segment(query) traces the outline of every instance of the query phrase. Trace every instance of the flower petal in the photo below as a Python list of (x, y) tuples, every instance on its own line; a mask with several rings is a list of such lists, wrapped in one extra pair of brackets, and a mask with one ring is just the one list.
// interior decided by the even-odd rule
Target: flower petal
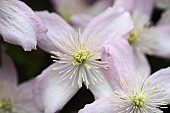
[(42, 40), (38, 42), (38, 45), (39, 47), (47, 52), (54, 51), (58, 51), (59, 48), (56, 47), (54, 43), (55, 43), (55, 41), (59, 40), (65, 36), (67, 37), (69, 32), (71, 35), (74, 31), (73, 28), (66, 23), (63, 19), (56, 14), (54, 13), (50, 13), (46, 11), (41, 11), (43, 12), (36, 12), (38, 16), (42, 19), (48, 29), (47, 36), (47, 38)]
[(117, 7), (115, 8), (119, 7), (123, 7), (126, 11), (128, 11), (132, 13), (135, 7), (136, 1), (137, 0), (128, 0), (128, 2), (125, 0), (115, 0), (113, 7)]
[(167, 11), (164, 11), (162, 15), (160, 21), (159, 19), (158, 25), (165, 25), (170, 24), (170, 10), (165, 10)]
[(25, 110), (29, 113), (42, 113), (39, 108), (37, 104), (35, 102), (33, 96), (33, 91), (32, 91), (34, 86), (35, 80), (34, 78), (33, 80), (31, 80), (27, 82), (22, 83), (19, 87), (17, 92), (14, 97), (14, 101), (16, 105), (21, 106), (23, 107), (21, 108)]
[(91, 34), (91, 37), (97, 37), (101, 42), (102, 43), (106, 41), (107, 39), (116, 37), (117, 36), (122, 36), (128, 34), (133, 28), (133, 23), (130, 16), (128, 12), (124, 12), (122, 8), (115, 9), (113, 8), (108, 8), (108, 9), (98, 16), (93, 19), (88, 25), (83, 33), (83, 37), (87, 38), (86, 36), (89, 34)]
[(0, 3), (0, 33), (5, 41), (6, 41), (13, 44), (20, 45), (24, 48), (25, 51), (31, 51), (32, 49), (36, 49), (37, 41), (38, 39), (38, 41), (44, 38), (46, 38), (46, 34), (47, 30), (42, 22), (36, 14), (24, 3), (18, 0), (1, 0)]
[(170, 1), (168, 0), (156, 0), (156, 2), (157, 6), (161, 8), (165, 8), (170, 9)]
[(88, 8), (88, 13), (89, 13), (94, 16), (95, 16), (99, 14), (109, 7), (111, 7), (113, 4), (114, 0), (99, 0), (97, 1), (92, 5), (89, 7)]
[(57, 70), (53, 70), (53, 68), (55, 68), (59, 66), (59, 65), (60, 64), (56, 63), (54, 64), (53, 64), (42, 72), (42, 74), (41, 74), (36, 78), (36, 82), (34, 90), (35, 98), (36, 99), (38, 104), (41, 108), (41, 109), (45, 111), (44, 113), (53, 113), (61, 109), (72, 97), (78, 90), (78, 86), (75, 86), (69, 85), (73, 82), (69, 79), (70, 80), (62, 80), (58, 78), (60, 77)]
[(133, 49), (134, 57), (136, 68), (141, 75), (146, 75), (144, 74), (150, 75), (151, 71), (149, 63), (145, 55), (142, 51), (138, 50), (134, 50)]
[(102, 98), (100, 99), (99, 99), (95, 101), (91, 104), (86, 105), (83, 109), (82, 109), (77, 113), (113, 113), (113, 102), (112, 98)]
[(6, 54), (4, 48), (1, 46), (0, 48), (2, 52), (1, 53), (1, 57), (0, 58), (2, 59), (0, 59), (2, 62), (2, 67), (0, 67), (0, 80), (5, 80), (6, 81), (7, 80), (13, 84), (13, 85), (17, 85), (18, 81), (17, 73), (13, 62), (10, 57)]
[(101, 81), (103, 82), (98, 82), (94, 85), (90, 85), (89, 88), (90, 90), (93, 94), (96, 100), (97, 99), (105, 97), (109, 97), (112, 96), (113, 91), (111, 87), (106, 78), (105, 78)]
[(150, 41), (145, 42), (145, 45), (142, 45), (146, 47), (144, 48), (146, 48), (150, 51), (146, 51), (148, 54), (153, 55), (154, 55), (165, 58), (170, 58), (170, 44), (169, 46), (170, 40), (170, 26), (168, 25), (161, 25), (163, 26), (158, 26), (154, 27), (147, 31), (149, 32), (145, 33), (149, 36), (147, 37), (150, 37)]
[(107, 79), (111, 85), (113, 89), (113, 90), (117, 90), (121, 89), (120, 84), (120, 77), (127, 76), (125, 75), (131, 76), (131, 74), (135, 73), (135, 67), (133, 55), (131, 46), (129, 44), (126, 39), (120, 38), (115, 38), (115, 39), (108, 41), (111, 42), (103, 46), (102, 61), (107, 62), (108, 64), (108, 69), (103, 71)]
[(80, 29), (84, 29), (92, 19), (92, 17), (88, 15), (84, 14), (77, 14), (79, 15), (75, 15), (70, 18), (70, 22), (73, 27), (77, 29), (82, 28)]
[(116, 0), (114, 6), (115, 7), (121, 7), (119, 6), (126, 8), (124, 9), (132, 13), (135, 11), (139, 12), (140, 14), (145, 15), (149, 17), (151, 16), (155, 3), (155, 0), (129, 0), (128, 2), (125, 0)]
[(150, 18), (152, 14), (154, 6), (155, 6), (155, 0), (136, 0), (136, 4), (133, 5), (135, 5), (135, 9), (133, 10), (136, 10), (142, 14), (143, 15), (145, 15), (149, 17)]
[(147, 80), (151, 82), (150, 84), (154, 87), (157, 86), (161, 86), (160, 89), (164, 88), (163, 89), (165, 90), (168, 101), (169, 104), (170, 102), (170, 97), (169, 99), (170, 95), (170, 91), (169, 86), (170, 88), (170, 81), (169, 83), (170, 79), (170, 67), (167, 68), (163, 69), (162, 69), (158, 71), (151, 75), (149, 79)]

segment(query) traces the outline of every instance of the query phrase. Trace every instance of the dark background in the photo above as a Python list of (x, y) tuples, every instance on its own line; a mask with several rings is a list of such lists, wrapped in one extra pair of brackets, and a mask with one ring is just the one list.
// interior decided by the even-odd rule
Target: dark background
[[(17, 46), (3, 42), (3, 43), (7, 49), (7, 51), (14, 61), (14, 62), (16, 66), (19, 77), (19, 81), (20, 83), (35, 77), (42, 72), (42, 70), (49, 66), (52, 62), (51, 58), (50, 60), (50, 55), (43, 51), (39, 49), (35, 51), (27, 52), (23, 51), (23, 49), (19, 46)], [(65, 106), (61, 113), (73, 113), (75, 110), (75, 112), (84, 107), (84, 105), (88, 103), (92, 103), (94, 100), (94, 98), (91, 92), (84, 87), (78, 91), (78, 92)], [(21, 0), (23, 1), (35, 11), (40, 10), (47, 10), (51, 12), (53, 12), (54, 11), (52, 5), (49, 0)], [(162, 68), (166, 68), (166, 67), (170, 66), (170, 60), (167, 60), (155, 57), (148, 56), (149, 61), (151, 65), (152, 71), (152, 73)], [(163, 11), (162, 9), (155, 8), (154, 13), (153, 11), (153, 16), (152, 20), (156, 23), (160, 16)], [(95, 2), (95, 0), (89, 0), (88, 3), (91, 4)], [(167, 109), (166, 108), (165, 113), (170, 113), (169, 109)]]

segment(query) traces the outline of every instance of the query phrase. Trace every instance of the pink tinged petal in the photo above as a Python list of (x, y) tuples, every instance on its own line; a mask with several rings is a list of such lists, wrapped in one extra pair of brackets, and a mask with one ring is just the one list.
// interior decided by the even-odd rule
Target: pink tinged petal
[(170, 88), (169, 90), (170, 84), (170, 67), (164, 69), (162, 69), (158, 71), (151, 75), (149, 79), (147, 80), (151, 82), (150, 84), (154, 87), (155, 86), (161, 86), (160, 89), (164, 88), (163, 89), (165, 90), (169, 105), (170, 103), (170, 97), (169, 99), (170, 95)]
[(124, 7), (124, 9), (128, 11), (129, 11), (132, 15), (134, 11), (136, 11), (140, 13), (141, 15), (145, 15), (150, 18), (151, 15), (155, 4), (155, 0), (128, 0), (128, 3), (127, 0), (116, 0), (114, 6), (115, 7), (120, 7), (120, 6)]
[(38, 39), (38, 41), (46, 37), (46, 34), (47, 30), (42, 22), (36, 14), (24, 3), (18, 0), (1, 0), (0, 3), (0, 33), (5, 41), (6, 41), (13, 44), (20, 45), (23, 47), (25, 51), (31, 51), (32, 49), (36, 49), (37, 41)]
[(153, 10), (153, 9), (155, 5), (155, 0), (136, 0), (135, 7), (135, 9), (133, 10), (135, 10), (142, 14), (142, 15), (146, 15), (149, 19), (151, 17)]
[(150, 50), (151, 51), (147, 54), (149, 54), (165, 58), (170, 58), (170, 26), (166, 25), (161, 25), (163, 26), (157, 26), (150, 29), (149, 29), (147, 33), (146, 33), (150, 39), (150, 42), (146, 41), (144, 46)]
[(53, 51), (57, 51), (60, 49), (55, 46), (55, 41), (57, 41), (63, 38), (64, 37), (66, 37), (67, 38), (70, 33), (71, 35), (74, 31), (73, 28), (66, 23), (63, 19), (56, 14), (54, 13), (50, 13), (46, 11), (41, 11), (43, 12), (36, 12), (36, 13), (43, 21), (48, 29), (47, 36), (47, 38), (46, 39), (42, 39), (42, 40), (38, 42), (38, 45), (39, 47), (47, 52)]
[(93, 19), (88, 25), (83, 33), (83, 37), (86, 37), (87, 34), (92, 34), (90, 35), (96, 37), (102, 42), (100, 43), (104, 43), (107, 40), (111, 38), (115, 38), (117, 36), (122, 36), (128, 34), (133, 28), (133, 23), (129, 14), (130, 13), (124, 12), (122, 8), (115, 9), (111, 8), (108, 8), (108, 9), (98, 16)]
[(14, 94), (16, 94), (17, 89), (16, 85), (13, 85), (10, 81), (6, 80), (4, 80), (0, 79), (0, 90), (1, 94), (0, 92), (0, 98), (11, 97), (13, 97)]
[(132, 49), (127, 40), (120, 38), (116, 38), (114, 39), (109, 41), (109, 43), (103, 46), (102, 61), (107, 62), (108, 64), (108, 69), (106, 70), (104, 70), (104, 74), (111, 85), (114, 91), (115, 90), (119, 90), (121, 88), (120, 83), (120, 78), (124, 76), (129, 76), (130, 78), (132, 74), (136, 73), (135, 70), (135, 65), (133, 56)]
[(100, 99), (99, 99), (95, 101), (91, 104), (87, 104), (84, 108), (79, 111), (78, 113), (113, 113), (114, 112), (113, 109), (113, 102), (112, 98), (102, 98)]
[(136, 67), (136, 68), (141, 75), (147, 75), (145, 74), (150, 75), (151, 71), (150, 65), (147, 59), (145, 54), (141, 51), (137, 49), (135, 50), (133, 50), (134, 55), (134, 59)]
[(21, 84), (18, 88), (17, 92), (14, 96), (14, 101), (16, 105), (17, 103), (18, 107), (20, 107), (25, 110), (29, 113), (42, 113), (40, 110), (40, 109), (36, 103), (33, 96), (33, 89), (35, 81), (35, 79), (28, 81)]
[(136, 0), (128, 0), (128, 3), (127, 0), (115, 0), (113, 7), (117, 8), (118, 7), (122, 7), (127, 11), (131, 12), (132, 13), (134, 9), (136, 4)]
[(95, 16), (99, 14), (109, 7), (111, 7), (113, 4), (114, 0), (99, 0), (95, 2), (92, 6), (88, 8), (88, 11), (90, 14)]
[(94, 85), (90, 85), (89, 88), (90, 90), (93, 94), (96, 100), (97, 99), (105, 97), (109, 97), (112, 96), (113, 90), (108, 82), (106, 78), (105, 78), (101, 81), (103, 82), (98, 82)]
[(70, 79), (66, 80), (63, 80), (59, 79), (59, 71), (53, 69), (59, 66), (59, 64), (55, 63), (46, 69), (36, 78), (36, 82), (34, 90), (35, 98), (38, 104), (43, 111), (44, 109), (44, 113), (53, 113), (63, 108), (63, 107), (72, 97), (78, 90), (78, 86), (73, 86), (71, 85), (72, 81)]
[(164, 12), (161, 17), (161, 18), (158, 23), (157, 25), (168, 25), (166, 24), (170, 25), (170, 10), (168, 10), (164, 11)]
[(156, 5), (161, 8), (169, 8), (170, 10), (170, 1), (168, 0), (156, 0)]
[(10, 57), (6, 54), (4, 48), (2, 47), (0, 48), (2, 52), (1, 51), (1, 56), (2, 66), (0, 68), (0, 80), (2, 80), (6, 81), (6, 80), (12, 83), (13, 85), (17, 85), (18, 79), (17, 81), (18, 77), (17, 79), (17, 73), (13, 62)]
[(75, 15), (70, 18), (70, 21), (71, 25), (76, 29), (80, 29), (78, 28), (84, 29), (92, 19), (92, 17), (88, 15), (84, 14), (77, 14), (79, 15)]

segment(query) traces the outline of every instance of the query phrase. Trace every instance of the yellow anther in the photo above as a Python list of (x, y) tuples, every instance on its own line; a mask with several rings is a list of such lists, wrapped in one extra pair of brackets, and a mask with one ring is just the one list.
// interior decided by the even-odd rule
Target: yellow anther
[(12, 103), (11, 99), (7, 98), (4, 98), (0, 99), (0, 111), (11, 111), (12, 109)]
[(133, 101), (134, 106), (140, 107), (138, 106), (144, 106), (146, 101), (145, 95), (144, 97), (142, 94), (141, 94), (137, 92), (135, 96), (134, 96), (132, 101)]
[(89, 51), (82, 48), (82, 49), (76, 51), (74, 55), (73, 56), (74, 62), (73, 60), (73, 65), (77, 65), (84, 64), (85, 63), (87, 58), (89, 57), (90, 53)]
[(131, 45), (132, 44), (140, 42), (139, 37), (138, 39), (138, 34), (135, 32), (133, 31), (130, 33), (130, 38), (129, 36), (128, 41)]

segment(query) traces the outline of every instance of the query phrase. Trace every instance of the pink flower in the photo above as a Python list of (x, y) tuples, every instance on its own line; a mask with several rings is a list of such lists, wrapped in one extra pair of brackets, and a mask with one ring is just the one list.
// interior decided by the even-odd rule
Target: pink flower
[(1, 0), (0, 3), (0, 33), (5, 41), (13, 44), (22, 46), (25, 51), (31, 51), (32, 49), (36, 49), (37, 41), (39, 41), (44, 38), (46, 38), (46, 34), (47, 30), (42, 22), (39, 18), (26, 4), (21, 1), (17, 0)]
[(47, 40), (43, 40), (39, 43), (39, 47), (53, 54), (52, 58), (54, 58), (55, 63), (50, 66), (41, 73), (36, 79), (36, 85), (34, 90), (36, 99), (41, 108), (47, 113), (53, 113), (61, 109), (76, 92), (81, 88), (83, 83), (92, 91), (96, 98), (103, 96), (102, 90), (104, 89), (106, 92), (110, 92), (110, 87), (107, 82), (102, 75), (101, 69), (107, 69), (107, 63), (100, 61), (101, 57), (101, 48), (103, 43), (107, 42), (107, 40), (116, 37), (123, 36), (129, 33), (129, 32), (133, 27), (131, 20), (130, 15), (121, 8), (117, 9), (109, 8), (101, 14), (94, 18), (87, 26), (84, 31), (77, 32), (70, 26), (61, 18), (57, 15), (53, 13), (43, 12), (37, 12), (38, 15), (43, 19), (46, 26), (47, 26), (48, 30), (47, 34), (48, 36)]
[[(105, 76), (111, 85), (111, 86), (114, 91), (110, 96), (106, 96), (98, 99), (91, 104), (86, 105), (83, 109), (78, 112), (81, 113), (162, 113), (162, 112), (159, 108), (164, 105), (166, 105), (170, 102), (169, 98), (170, 94), (169, 86), (170, 86), (169, 80), (170, 82), (170, 68), (163, 69), (158, 71), (150, 76), (147, 74), (140, 73), (136, 68), (134, 61), (132, 49), (128, 43), (125, 39), (117, 38), (118, 39), (115, 38), (109, 43), (103, 47), (104, 51), (102, 55), (102, 60), (108, 63), (108, 69), (103, 71)], [(118, 42), (116, 43), (111, 43), (113, 42)], [(161, 107), (164, 108), (166, 107)]]
[(169, 15), (170, 13), (166, 12), (163, 14), (161, 18), (157, 24), (153, 26), (150, 21), (152, 11), (155, 5), (155, 0), (129, 0), (128, 2), (125, 0), (117, 0), (115, 3), (114, 7), (124, 6), (125, 9), (131, 13), (134, 23), (134, 28), (131, 32), (130, 36), (127, 38), (133, 49), (134, 56), (135, 58), (135, 62), (139, 70), (143, 71), (144, 72), (150, 73), (150, 67), (147, 59), (145, 54), (159, 56), (157, 57), (170, 58), (170, 44), (169, 46), (170, 40), (170, 24)]
[(33, 94), (32, 92), (33, 86), (35, 81), (33, 80), (23, 83), (22, 84), (18, 86), (17, 81), (18, 83), (16, 71), (14, 65), (12, 61), (9, 57), (9, 56), (4, 53), (4, 50), (1, 54), (2, 66), (1, 64), (0, 71), (0, 93), (0, 113), (42, 113), (38, 107), (35, 103), (33, 98)]

